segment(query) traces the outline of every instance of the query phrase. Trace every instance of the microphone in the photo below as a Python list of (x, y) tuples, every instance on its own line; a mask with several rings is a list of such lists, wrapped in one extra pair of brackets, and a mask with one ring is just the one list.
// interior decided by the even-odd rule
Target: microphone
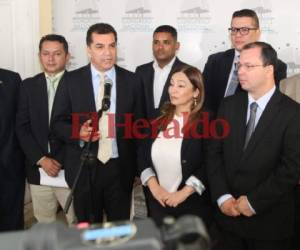
[(106, 111), (110, 108), (111, 100), (110, 102), (111, 95), (112, 81), (111, 79), (106, 77), (105, 79), (104, 88), (104, 93), (102, 101), (102, 111)]

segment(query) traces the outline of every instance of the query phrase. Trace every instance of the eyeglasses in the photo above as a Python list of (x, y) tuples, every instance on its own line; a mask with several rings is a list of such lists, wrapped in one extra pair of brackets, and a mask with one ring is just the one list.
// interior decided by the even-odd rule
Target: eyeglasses
[(242, 68), (243, 67), (244, 67), (246, 71), (250, 71), (252, 69), (256, 67), (265, 67), (269, 65), (257, 65), (247, 64), (249, 63), (245, 64), (242, 64), (238, 62), (237, 64), (236, 62), (235, 68), (236, 66), (236, 70), (238, 70)]
[(250, 31), (251, 30), (256, 30), (259, 28), (252, 28), (246, 27), (236, 28), (232, 27), (227, 29), (229, 30), (229, 31), (231, 35), (237, 35), (238, 31), (241, 35), (248, 35)]

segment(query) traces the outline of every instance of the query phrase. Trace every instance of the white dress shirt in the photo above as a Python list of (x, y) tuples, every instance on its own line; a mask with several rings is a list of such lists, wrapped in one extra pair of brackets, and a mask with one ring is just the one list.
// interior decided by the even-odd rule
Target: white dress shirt
[(154, 100), (154, 104), (155, 108), (158, 108), (164, 87), (168, 77), (171, 71), (173, 65), (175, 61), (176, 57), (174, 57), (169, 63), (162, 68), (160, 68), (156, 60), (155, 59), (153, 63), (154, 73), (153, 92)]

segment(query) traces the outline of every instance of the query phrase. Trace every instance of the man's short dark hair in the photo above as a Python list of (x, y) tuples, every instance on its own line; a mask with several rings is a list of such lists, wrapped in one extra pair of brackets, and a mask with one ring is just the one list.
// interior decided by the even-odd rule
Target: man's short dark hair
[(40, 39), (39, 46), (39, 50), (41, 53), (42, 46), (44, 42), (49, 41), (53, 41), (61, 43), (63, 46), (65, 53), (68, 54), (68, 43), (65, 38), (64, 36), (56, 34), (48, 34), (44, 36)]
[(153, 35), (153, 37), (155, 33), (163, 32), (166, 33), (170, 33), (172, 37), (173, 37), (176, 42), (177, 40), (177, 30), (173, 27), (169, 25), (162, 25), (158, 27), (154, 30)]
[(115, 42), (117, 42), (117, 33), (115, 29), (110, 24), (104, 23), (96, 23), (89, 27), (88, 31), (87, 32), (86, 39), (86, 43), (88, 47), (93, 41), (92, 40), (92, 35), (93, 33), (100, 34), (108, 34), (112, 33), (113, 34), (115, 38)]
[(261, 56), (263, 63), (264, 66), (271, 65), (273, 65), (275, 71), (278, 59), (277, 57), (277, 53), (273, 47), (269, 44), (264, 42), (260, 42), (258, 41), (256, 42), (250, 43), (245, 45), (242, 50), (242, 51), (253, 48), (260, 48), (261, 50)]
[(250, 9), (244, 9), (236, 11), (235, 11), (232, 16), (232, 19), (236, 17), (249, 17), (253, 19), (254, 23), (256, 28), (259, 28), (259, 20), (257, 15), (255, 11)]

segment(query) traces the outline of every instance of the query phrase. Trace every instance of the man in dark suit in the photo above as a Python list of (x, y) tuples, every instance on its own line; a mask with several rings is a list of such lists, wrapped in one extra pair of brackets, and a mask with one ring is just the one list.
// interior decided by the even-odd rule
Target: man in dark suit
[(237, 66), (240, 83), (244, 91), (224, 99), (218, 113), (218, 117), (224, 119), (229, 123), (230, 129), (228, 136), (223, 139), (213, 141), (208, 154), (208, 163), (207, 170), (213, 201), (218, 203), (217, 219), (222, 229), (223, 242), (225, 249), (235, 250), (239, 249), (264, 250), (270, 249), (275, 250), (289, 249), (290, 239), (293, 233), (294, 213), (294, 200), (293, 191), (300, 177), (300, 105), (279, 91), (275, 85), (274, 74), (277, 57), (275, 50), (268, 44), (261, 42), (247, 44), (241, 51), (240, 60)]
[(23, 229), (24, 223), (24, 218), (23, 214), (24, 202), (25, 176), (24, 171), (24, 157), (18, 143), (15, 132), (15, 118), (17, 107), (18, 94), (21, 81), (19, 74), (4, 69), (0, 69), (0, 146), (1, 144), (0, 151), (0, 231), (13, 230), (18, 230)]
[(156, 28), (153, 34), (153, 39), (152, 48), (154, 59), (154, 61), (141, 65), (136, 68), (136, 74), (141, 78), (143, 87), (146, 109), (146, 115), (147, 119), (152, 119), (157, 118), (160, 114), (160, 109), (163, 104), (167, 101), (169, 101), (168, 90), (170, 79), (172, 74), (176, 68), (185, 64), (176, 57), (176, 53), (181, 45), (177, 40), (177, 32), (175, 28), (171, 26), (167, 25), (163, 25)]
[[(237, 71), (235, 67), (236, 62), (238, 62), (239, 54), (244, 45), (253, 42), (258, 41), (261, 33), (257, 15), (253, 10), (247, 9), (243, 9), (233, 13), (231, 21), (231, 26), (229, 29), (230, 37), (233, 48), (226, 51), (216, 53), (209, 56), (204, 69), (203, 74), (205, 86), (205, 105), (212, 111), (216, 113), (220, 104), (222, 99), (225, 97), (233, 94), (241, 89), (238, 83), (237, 75)], [(278, 87), (280, 80), (286, 77), (286, 72), (287, 68), (286, 64), (279, 60), (275, 68), (275, 82)]]
[[(93, 128), (90, 114), (102, 108), (103, 92), (104, 83), (112, 82), (111, 95), (111, 105), (108, 113), (104, 112), (99, 122), (99, 130), (94, 133), (92, 137), (90, 160), (83, 168), (74, 195), (74, 208), (79, 221), (103, 222), (103, 210), (109, 221), (129, 219), (132, 187), (134, 177), (136, 173), (136, 149), (135, 140), (125, 133), (128, 128), (125, 123), (128, 118), (135, 120), (141, 113), (142, 107), (140, 99), (140, 84), (134, 74), (116, 65), (117, 53), (117, 33), (111, 25), (103, 23), (93, 24), (88, 30), (86, 39), (88, 55), (90, 59), (90, 64), (69, 73), (57, 94), (54, 130), (57, 135), (67, 143), (65, 160), (66, 178), (69, 185), (73, 184), (80, 165), (80, 158), (83, 150), (82, 146), (86, 143)], [(72, 122), (72, 117), (80, 117), (80, 126)], [(72, 129), (79, 129), (79, 133), (72, 136)], [(110, 115), (109, 121), (104, 122), (106, 115)], [(107, 127), (113, 134), (107, 134)]]
[[(34, 215), (39, 222), (48, 223), (56, 220), (56, 216), (58, 203), (63, 207), (70, 190), (65, 183), (63, 165), (63, 143), (54, 136), (51, 130), (53, 111), (54, 113), (53, 103), (55, 99), (56, 90), (60, 87), (65, 75), (65, 68), (69, 58), (68, 45), (64, 37), (56, 34), (50, 34), (41, 38), (39, 45), (39, 59), (44, 72), (23, 81), (20, 91), (19, 103), (16, 122), (16, 129), (19, 140), (26, 157), (26, 174), (30, 187)], [(72, 208), (66, 216), (69, 224), (75, 223), (75, 217)]]

